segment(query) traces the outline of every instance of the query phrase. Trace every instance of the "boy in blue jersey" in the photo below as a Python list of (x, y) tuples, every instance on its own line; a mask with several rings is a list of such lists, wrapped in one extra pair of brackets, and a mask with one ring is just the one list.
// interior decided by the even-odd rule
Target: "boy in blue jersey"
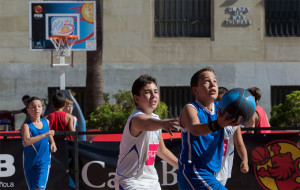
[(29, 115), (29, 119), (25, 121), (21, 128), (21, 132), (22, 142), (24, 147), (23, 160), (23, 164), (26, 181), (29, 189), (32, 190), (45, 190), (49, 174), (51, 159), (50, 151), (55, 153), (57, 149), (53, 138), (54, 134), (54, 130), (49, 130), (49, 121), (46, 119), (41, 119), (40, 117), (42, 113), (42, 103), (40, 99), (35, 97), (29, 99), (27, 106), (27, 110)]
[(177, 177), (179, 189), (209, 189), (213, 190), (226, 189), (216, 178), (214, 174), (220, 170), (222, 159), (224, 135), (224, 127), (229, 126), (235, 126), (239, 123), (234, 119), (226, 120), (228, 113), (221, 115), (219, 109), (219, 102), (215, 101), (218, 95), (218, 86), (216, 77), (213, 68), (207, 67), (200, 70), (193, 75), (190, 83), (194, 96), (196, 100), (188, 104), (184, 107), (179, 120), (182, 128), (181, 136), (182, 140), (181, 148), (178, 160), (179, 165), (179, 169)]

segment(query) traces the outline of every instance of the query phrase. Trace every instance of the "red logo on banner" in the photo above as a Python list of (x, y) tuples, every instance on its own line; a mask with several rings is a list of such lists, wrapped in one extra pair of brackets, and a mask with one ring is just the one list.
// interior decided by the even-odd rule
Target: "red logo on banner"
[(155, 160), (156, 155), (158, 147), (159, 144), (149, 144), (148, 157), (145, 163), (147, 165), (153, 165)]
[(277, 140), (269, 143), (263, 147), (256, 147), (252, 152), (251, 157), (254, 164), (254, 172), (259, 183), (264, 189), (281, 190), (291, 189), (292, 190), (300, 189), (300, 151), (296, 144), (292, 142), (285, 140)]

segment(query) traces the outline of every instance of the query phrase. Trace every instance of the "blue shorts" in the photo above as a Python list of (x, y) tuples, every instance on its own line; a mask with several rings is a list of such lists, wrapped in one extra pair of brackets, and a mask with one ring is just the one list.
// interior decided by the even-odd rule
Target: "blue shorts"
[(25, 169), (25, 176), (28, 187), (30, 190), (41, 189), (45, 189), (48, 179), (50, 169), (50, 165), (48, 165), (44, 164), (37, 167)]
[(180, 190), (203, 190), (227, 190), (216, 178), (213, 173), (209, 171), (206, 169), (200, 168), (196, 168), (196, 166), (192, 164), (182, 164), (184, 165), (179, 164), (179, 172), (178, 170), (177, 176), (178, 186)]

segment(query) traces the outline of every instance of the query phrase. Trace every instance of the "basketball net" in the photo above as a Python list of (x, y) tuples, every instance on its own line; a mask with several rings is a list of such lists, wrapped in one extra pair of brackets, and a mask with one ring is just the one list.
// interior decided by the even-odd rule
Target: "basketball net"
[(60, 90), (64, 90), (65, 88), (65, 67), (68, 66), (69, 66), (69, 64), (65, 64), (65, 57), (67, 56), (71, 56), (73, 63), (73, 56), (70, 55), (72, 54), (72, 48), (75, 42), (78, 38), (78, 36), (76, 35), (61, 35), (59, 36), (50, 36), (49, 38), (55, 48), (57, 53), (57, 57), (60, 61), (60, 64), (52, 64), (53, 62), (52, 57), (51, 55), (51, 66), (59, 66), (61, 71), (60, 78)]
[(64, 35), (60, 36), (51, 36), (49, 37), (56, 50), (58, 58), (62, 56), (69, 56), (71, 55), (71, 51), (73, 46), (75, 42), (78, 38), (78, 36), (76, 35)]

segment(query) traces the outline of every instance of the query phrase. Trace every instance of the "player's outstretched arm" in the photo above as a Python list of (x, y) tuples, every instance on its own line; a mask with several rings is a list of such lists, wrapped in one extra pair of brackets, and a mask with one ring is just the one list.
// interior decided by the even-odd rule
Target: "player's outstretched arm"
[(189, 105), (186, 105), (183, 109), (183, 110), (181, 114), (180, 123), (182, 127), (186, 129), (195, 136), (199, 136), (207, 134), (211, 132), (211, 131), (208, 126), (208, 124), (200, 124), (197, 114), (197, 110), (193, 106)]
[(168, 149), (166, 147), (164, 143), (164, 141), (162, 137), (162, 133), (161, 136), (160, 141), (157, 152), (157, 156), (158, 156), (169, 164), (173, 166), (174, 168), (178, 169), (178, 158)]
[(168, 132), (172, 135), (173, 135), (172, 131), (178, 131), (178, 129), (173, 126), (178, 126), (178, 119), (167, 119), (161, 120), (153, 118), (150, 118), (144, 115), (139, 115), (135, 117), (131, 120), (130, 129), (130, 131), (133, 136), (137, 136), (143, 131), (155, 131), (161, 129), (162, 129)]
[(190, 105), (186, 105), (183, 110), (180, 118), (181, 124), (182, 127), (185, 128), (195, 136), (200, 136), (205, 135), (219, 129), (221, 129), (227, 126), (235, 126), (239, 124), (233, 119), (227, 120), (226, 118), (228, 114), (229, 113), (226, 113), (222, 115), (220, 114), (220, 110), (218, 110), (218, 120), (214, 122), (210, 123), (200, 123), (198, 118), (197, 111), (194, 107)]
[(247, 173), (249, 171), (248, 158), (246, 147), (245, 147), (241, 132), (241, 130), (240, 126), (238, 126), (234, 134), (234, 140), (235, 146), (242, 161), (240, 165), (241, 172), (243, 173)]

